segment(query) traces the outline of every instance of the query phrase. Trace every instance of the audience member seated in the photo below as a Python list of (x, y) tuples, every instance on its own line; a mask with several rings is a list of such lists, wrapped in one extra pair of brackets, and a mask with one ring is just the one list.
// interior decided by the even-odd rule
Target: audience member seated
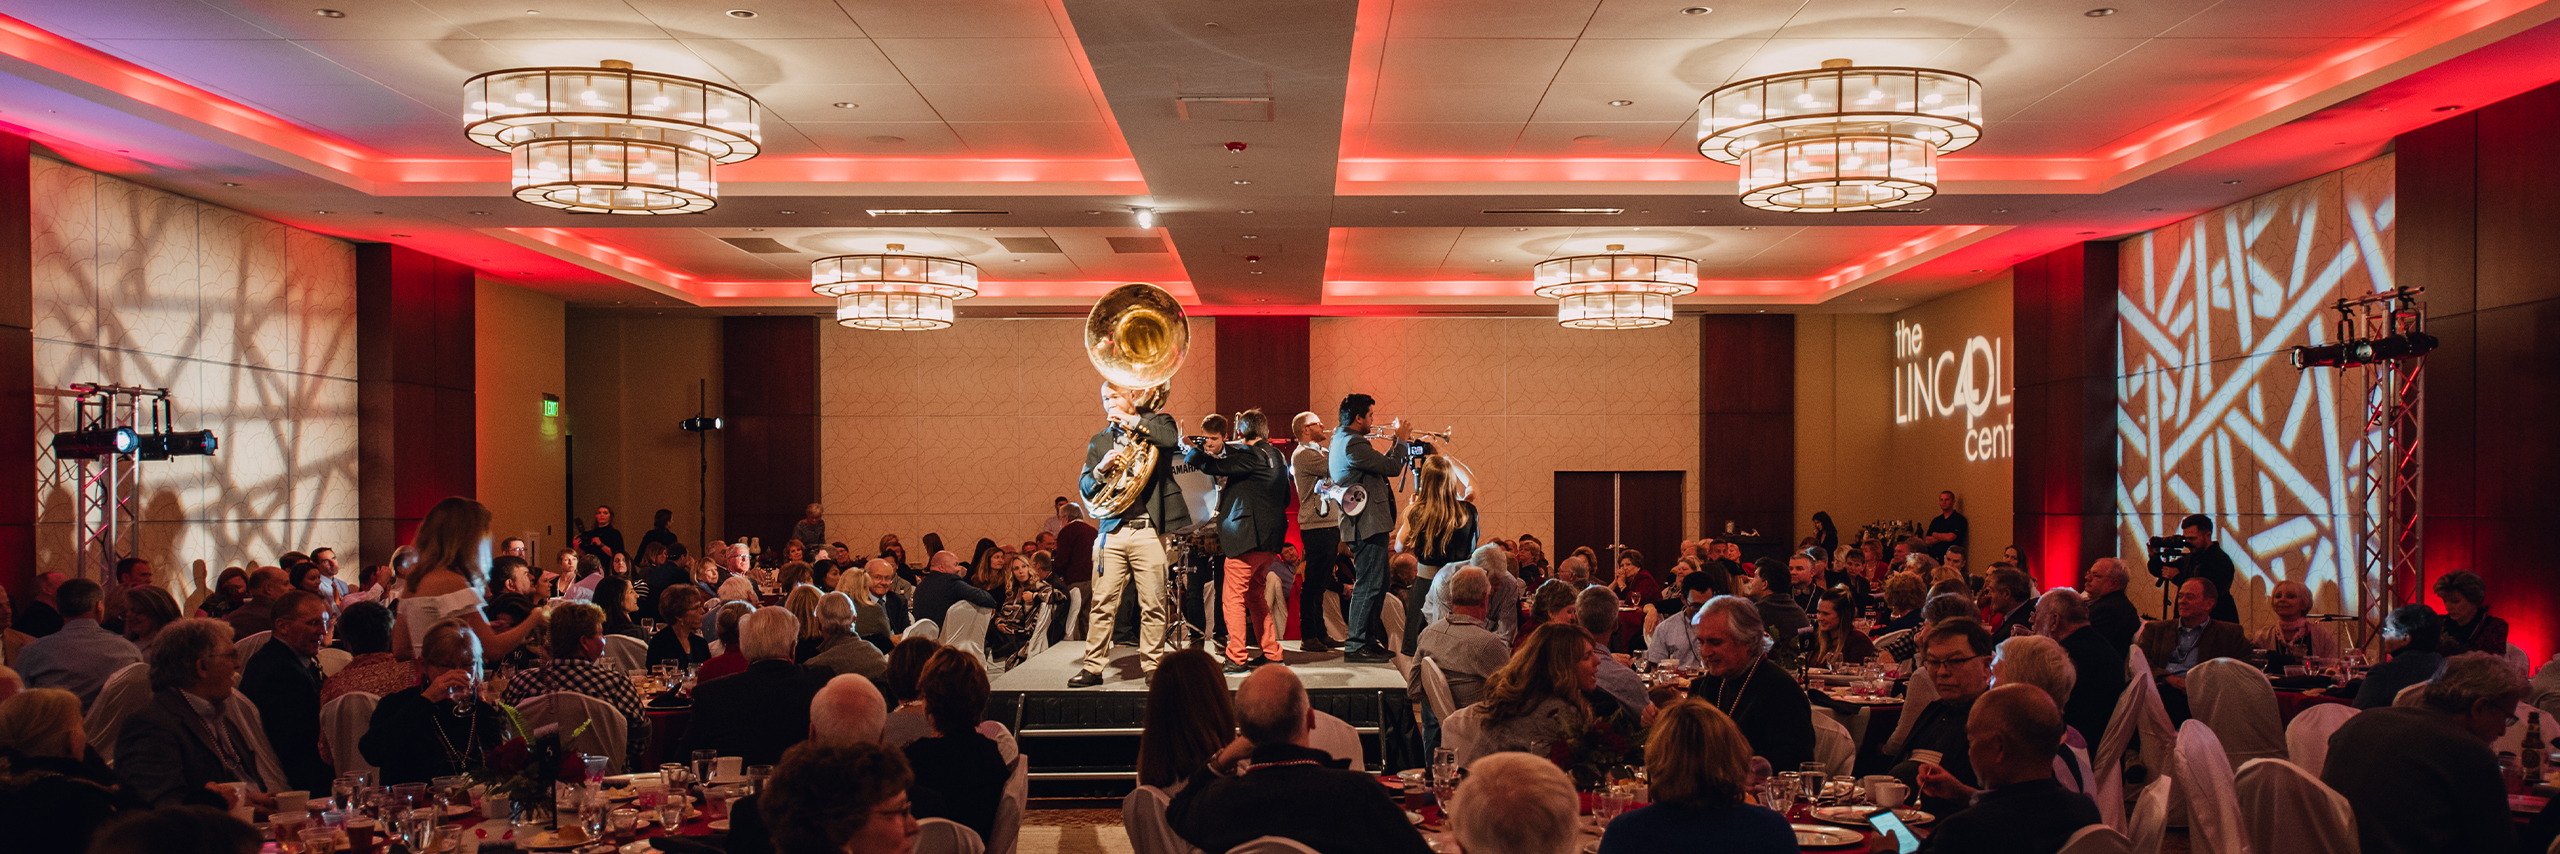
[(1718, 582), (1703, 568), (1682, 575), (1674, 591), (1680, 595), (1681, 608), (1663, 615), (1650, 634), (1644, 654), (1645, 661), (1669, 664), (1683, 669), (1697, 669), (1700, 665), (1694, 624), (1697, 615), (1708, 599), (1723, 592), (1716, 586)]
[(111, 583), (103, 583), (105, 616), (100, 622), (101, 626), (125, 636), (126, 622), (127, 592), (155, 589), (153, 566), (149, 561), (136, 557), (118, 559), (110, 576)]
[(2185, 673), (2194, 666), (2221, 657), (2245, 659), (2251, 650), (2243, 629), (2236, 623), (2212, 619), (2211, 612), (2221, 595), (2210, 580), (2196, 576), (2180, 584), (2176, 600), (2177, 619), (2152, 621), (2144, 625), (2137, 641), (2160, 684), (2161, 699), (2173, 721), (2182, 723), (2190, 716), (2185, 687)]
[(9, 593), (4, 585), (0, 585), (0, 667), (15, 667), (23, 648), (34, 641), (36, 637), (12, 627), (14, 612)]
[(370, 601), (359, 601), (348, 606), (339, 621), (336, 634), (340, 646), (354, 656), (348, 664), (326, 679), (319, 694), (322, 706), (349, 692), (369, 693), (380, 697), (418, 685), (418, 667), (396, 660), (390, 649), (393, 617), (388, 607)]
[[(1471, 854), (1580, 854), (1582, 841), (1578, 833), (1580, 801), (1571, 779), (1553, 763), (1544, 758), (1514, 752), (1487, 756), (1468, 767), (1468, 775), (1457, 789), (1456, 801), (1467, 806), (1450, 814), (1450, 826), (1460, 849)], [(1732, 850), (1726, 840), (1717, 839), (1720, 850)], [(1624, 571), (1642, 571), (1622, 566)]]
[(856, 606), (852, 598), (843, 591), (834, 591), (820, 597), (812, 613), (818, 632), (819, 642), (814, 653), (804, 660), (809, 667), (833, 675), (853, 674), (867, 678), (878, 678), (886, 672), (888, 660), (877, 647), (853, 634), (856, 618)]
[(902, 640), (891, 652), (882, 682), (883, 693), (893, 709), (884, 726), (883, 741), (891, 746), (900, 748), (932, 732), (932, 722), (925, 712), (920, 690), (920, 681), (926, 665), (942, 647), (933, 640), (919, 637)]
[(1884, 580), (1882, 599), (1889, 617), (1875, 632), (1879, 636), (1893, 632), (1915, 630), (1921, 626), (1920, 606), (1925, 602), (1926, 583), (1918, 577), (1905, 573), (1895, 573)]
[[(720, 644), (720, 652), (702, 663), (697, 672), (697, 685), (744, 671), (746, 660), (740, 645), (739, 630), (740, 621), (757, 607), (749, 601), (732, 599), (722, 602), (718, 607), (714, 632)], [(731, 580), (741, 580), (742, 576)]]
[(273, 635), (244, 665), (238, 691), (258, 707), (271, 744), (291, 786), (304, 791), (327, 791), (334, 775), (319, 751), (320, 692), (324, 679), (316, 658), (326, 626), (326, 606), (316, 594), (294, 589), (273, 603)]
[(2397, 854), (2421, 852), (2501, 852), (2513, 849), (2516, 832), (2494, 743), (2504, 735), (2528, 689), (2523, 679), (2499, 654), (2472, 653), (2445, 660), (2442, 674), (2422, 690), (2419, 704), (2395, 708), (2387, 702), (2349, 718), (2331, 737), (2321, 780), (2351, 803), (2365, 854)]
[(1138, 781), (1142, 785), (1153, 786), (1170, 795), (1177, 794), (1195, 772), (1232, 739), (1235, 722), (1221, 663), (1207, 651), (1185, 648), (1168, 655), (1151, 678), (1136, 761)]
[(115, 751), (117, 771), (139, 798), (158, 807), (190, 803), (226, 805), (212, 784), (246, 783), (253, 802), (270, 809), (274, 803), (259, 772), (259, 736), (244, 730), (225, 707), (232, 699), (242, 663), (228, 623), (199, 617), (180, 621), (161, 631), (149, 661), (153, 699), (123, 722)]
[(357, 747), (366, 761), (378, 767), (378, 785), (428, 782), (437, 777), (467, 773), (485, 764), (486, 752), (509, 736), (508, 718), (481, 696), (478, 636), (465, 623), (450, 619), (429, 628), (415, 668), (425, 681), (382, 696)]
[(1923, 846), (1923, 850), (1999, 854), (2055, 854), (2079, 829), (2101, 822), (2100, 812), (2088, 796), (2068, 790), (2054, 778), (2053, 769), (2066, 726), (2048, 691), (2023, 684), (2001, 686), (1979, 696), (1967, 725), (1966, 754), (1983, 787), (1978, 793), (1942, 768), (1924, 767), (1918, 788), (1931, 802), (1963, 805), (1940, 821)]
[(1035, 559), (1029, 555), (1011, 558), (1011, 582), (989, 630), (987, 645), (989, 655), (999, 662), (1018, 662), (1024, 658), (1040, 616), (1066, 601), (1066, 594), (1055, 586), (1035, 568)]
[(605, 646), (601, 629), (603, 612), (591, 604), (569, 603), (555, 608), (546, 633), (550, 657), (533, 668), (516, 673), (507, 685), (503, 703), (520, 706), (531, 697), (562, 691), (575, 692), (604, 701), (626, 716), (626, 767), (637, 768), (648, 745), (650, 726), (643, 704), (628, 674), (599, 665)]
[(257, 829), (221, 810), (206, 806), (172, 806), (125, 812), (98, 830), (88, 850), (90, 854), (258, 854), (267, 840)]
[(2321, 623), (2306, 618), (2314, 603), (2312, 591), (2302, 582), (2289, 579), (2277, 582), (2271, 590), (2268, 605), (2277, 618), (2276, 622), (2262, 627), (2250, 636), (2251, 645), (2270, 652), (2270, 665), (2301, 664), (2312, 658), (2335, 658), (2341, 654), (2336, 635)]
[[(1648, 707), (1647, 689), (1641, 676), (1612, 656), (1607, 640), (1619, 625), (1619, 597), (1609, 587), (1596, 585), (1585, 589), (1576, 597), (1576, 624), (1590, 637), (1590, 654), (1595, 663), (1594, 676), (1598, 690), (1615, 701), (1616, 707), (1633, 712)], [(1596, 703), (1594, 710), (1604, 715), (1615, 710), (1598, 708)]]
[[(2050, 638), (2038, 635), (2024, 635), (2001, 640), (1997, 645), (1991, 667), (1991, 686), (2018, 684), (2029, 685), (2045, 692), (2058, 709), (2064, 709), (2077, 686), (2078, 672), (2067, 651)], [(2078, 756), (2065, 749), (2057, 754), (2055, 777), (2073, 792), (2088, 792), (2095, 785), (2091, 771)], [(2086, 752), (2103, 737), (2103, 728), (2084, 732), (2070, 725), (2066, 717), (2062, 745)]]
[(292, 589), (287, 571), (276, 567), (260, 567), (249, 574), (246, 599), (223, 619), (233, 627), (235, 636), (243, 638), (272, 629), (272, 610), (274, 601)]
[[(810, 700), (808, 739), (794, 750), (812, 746), (876, 746), (897, 754), (879, 741), (887, 711), (886, 702), (871, 679), (843, 674), (828, 680)], [(775, 842), (760, 805), (759, 795), (750, 795), (733, 804), (731, 815), (732, 828), (727, 841), (726, 854), (772, 854)], [(909, 780), (905, 790), (913, 813), (929, 816), (939, 814), (942, 802), (939, 795)], [(792, 754), (786, 750), (785, 765)]]
[(1992, 569), (1984, 576), (1980, 603), (1986, 614), (1985, 626), (1998, 638), (2028, 633), (2031, 629), (2035, 599), (2029, 580), (2025, 574), (2012, 568), (2001, 567)]
[(217, 619), (225, 617), (243, 604), (247, 598), (248, 574), (244, 569), (234, 566), (225, 569), (218, 575), (213, 592), (198, 606), (204, 613)]
[(907, 790), (913, 778), (908, 760), (896, 750), (872, 742), (831, 743), (811, 740), (788, 751), (758, 796), (755, 812), (769, 830), (771, 850), (780, 854), (911, 854), (919, 827)]
[(1690, 697), (1706, 701), (1732, 719), (1752, 748), (1753, 754), (1766, 758), (1774, 768), (1795, 768), (1815, 758), (1810, 701), (1789, 675), (1766, 657), (1773, 645), (1755, 604), (1738, 596), (1719, 596), (1708, 601), (1694, 625), (1704, 674), (1691, 682)]
[(1418, 640), (1417, 653), (1430, 658), (1442, 672), (1450, 690), (1453, 708), (1462, 708), (1480, 701), (1488, 679), (1510, 661), (1510, 646), (1484, 627), (1492, 578), (1483, 569), (1463, 564), (1447, 581), (1449, 612), (1444, 620), (1424, 629)]
[[(1167, 821), (1177, 836), (1204, 851), (1222, 852), (1261, 836), (1283, 836), (1326, 854), (1424, 854), (1430, 849), (1406, 818), (1402, 809), (1367, 772), (1346, 769), (1347, 763), (1307, 745), (1315, 720), (1305, 689), (1295, 673), (1283, 664), (1259, 668), (1244, 679), (1233, 698), (1239, 735), (1197, 770), (1168, 808)], [(1553, 625), (1540, 628), (1529, 647), (1560, 646), (1564, 651), (1546, 656), (1568, 664), (1587, 659), (1571, 626)]]
[(2408, 604), (2395, 609), (2387, 616), (2381, 631), (2381, 647), (2388, 659), (2368, 670), (2354, 702), (2355, 708), (2367, 710), (2391, 706), (2401, 689), (2432, 679), (2445, 662), (2445, 657), (2439, 652), (2441, 623), (2436, 612), (2422, 604)]
[(1704, 700), (1689, 699), (1668, 704), (1654, 721), (1645, 748), (1645, 766), (1652, 804), (1614, 819), (1602, 840), (1599, 854), (1650, 854), (1694, 848), (1699, 840), (1716, 839), (1717, 850), (1749, 854), (1796, 851), (1796, 840), (1784, 816), (1765, 807), (1746, 802), (1752, 748), (1731, 719)]
[(2091, 743), (2103, 737), (2127, 682), (2125, 671), (2127, 647), (2114, 646), (2090, 623), (2091, 601), (2071, 588), (2057, 588), (2047, 591), (2038, 601), (2036, 613), (2036, 634), (2057, 640), (2069, 659), (2075, 675), (2062, 709), (2066, 724)]
[(141, 661), (141, 654), (134, 644), (116, 633), (105, 629), (98, 624), (104, 613), (102, 588), (95, 582), (82, 578), (62, 582), (54, 595), (66, 618), (57, 630), (36, 639), (23, 650), (16, 665), (28, 688), (59, 688), (73, 692), (85, 709), (96, 697), (106, 680), (122, 667)]
[(883, 649), (891, 648), (912, 623), (905, 587), (908, 583), (898, 575), (896, 564), (884, 558), (874, 558), (866, 563), (864, 569), (866, 583), (858, 588), (856, 634)]
[(1460, 764), (1469, 764), (1478, 757), (1502, 751), (1527, 751), (1543, 756), (1551, 744), (1562, 741), (1591, 721), (1594, 713), (1585, 694), (1597, 688), (1596, 663), (1588, 633), (1567, 623), (1539, 626), (1519, 652), (1488, 680), (1482, 700), (1475, 706), (1480, 716), (1478, 734), (1474, 744), (1455, 744)]
[[(1919, 791), (1918, 780), (1928, 765), (1968, 786), (1975, 785), (1976, 776), (1967, 749), (1967, 722), (1977, 699), (1988, 689), (1994, 647), (1989, 632), (1976, 620), (1958, 617), (1932, 627), (1924, 636), (1921, 665), (1936, 691), (1936, 698), (1920, 710), (1892, 773)], [(1940, 802), (1933, 797), (1927, 808), (1941, 812), (1962, 806), (1961, 802)]]
[(2457, 570), (2438, 577), (2431, 587), (2445, 607), (2438, 648), (2441, 654), (2452, 657), (2469, 651), (2503, 655), (2508, 645), (2509, 624), (2504, 619), (2490, 614), (2486, 598), (2486, 586), (2480, 575), (2468, 570)]
[(78, 854), (88, 848), (91, 833), (121, 810), (147, 808), (141, 800), (123, 787), (120, 779), (102, 763), (83, 759), (87, 748), (78, 699), (62, 689), (34, 689), (0, 701), (0, 826), (8, 829), (10, 851), (31, 854)]
[(59, 608), (56, 598), (60, 585), (70, 578), (61, 572), (46, 572), (36, 576), (34, 594), (13, 613), (12, 627), (30, 636), (39, 638), (48, 636), (61, 628), (65, 615)]
[(947, 610), (953, 602), (965, 601), (991, 610), (997, 603), (994, 595), (967, 582), (962, 575), (966, 569), (952, 552), (938, 551), (932, 556), (925, 575), (917, 584), (912, 600), (912, 617), (916, 620), (932, 620), (938, 625), (947, 622)]
[(780, 607), (797, 621), (798, 630), (791, 661), (805, 663), (824, 644), (825, 636), (815, 617), (816, 608), (824, 592), (811, 584), (803, 583), (788, 589)]
[(938, 793), (943, 798), (943, 810), (923, 816), (948, 818), (976, 831), (982, 839), (992, 839), (996, 815), (1010, 771), (995, 742), (977, 730), (990, 696), (988, 677), (974, 654), (948, 646), (935, 653), (924, 668), (919, 685), (933, 732), (904, 746), (903, 751), (915, 771), (917, 783)]
[(609, 575), (597, 583), (593, 601), (605, 614), (603, 628), (605, 634), (621, 635), (645, 642), (651, 639), (649, 635), (637, 622), (640, 593), (637, 587), (623, 578)]
[(707, 640), (699, 633), (701, 619), (711, 606), (710, 597), (697, 586), (686, 584), (663, 590), (657, 597), (662, 624), (650, 642), (647, 657), (650, 665), (671, 664), (683, 667), (699, 666), (710, 658)]
[(2118, 649), (2129, 649), (2142, 626), (2143, 620), (2126, 593), (2129, 582), (2129, 572), (2119, 558), (2107, 557), (2094, 561), (2088, 572), (2084, 590), (2090, 604), (2090, 624), (2109, 645)]
[[(1526, 646), (1534, 633), (1543, 626), (1558, 624), (1573, 626), (1575, 603), (1581, 586), (1565, 578), (1553, 578), (1542, 584), (1531, 597), (1531, 612), (1514, 642), (1515, 650)], [(1573, 564), (1574, 558), (1568, 558), (1566, 564)]]
[(1814, 614), (1813, 655), (1816, 662), (1828, 667), (1865, 663), (1876, 654), (1874, 645), (1865, 633), (1859, 631), (1854, 624), (1854, 610), (1849, 595), (1838, 591), (1826, 590), (1820, 593)]
[(1787, 567), (1773, 559), (1763, 558), (1753, 564), (1754, 572), (1745, 579), (1745, 591), (1751, 596), (1764, 623), (1773, 637), (1798, 638), (1811, 624), (1809, 617), (1793, 597), (1792, 574)]
[(807, 737), (809, 701), (831, 674), (811, 671), (792, 662), (798, 631), (797, 620), (783, 607), (760, 608), (741, 621), (739, 635), (748, 667), (734, 676), (699, 684), (693, 694), (693, 713), (685, 733), (684, 748), (688, 751), (711, 749), (719, 755), (743, 757), (746, 765), (774, 764), (788, 748)]
[(120, 595), (124, 601), (122, 636), (147, 656), (150, 642), (159, 630), (183, 616), (176, 598), (166, 590), (156, 587), (142, 587), (123, 591)]
[[(465, 614), (478, 613), (492, 632), (504, 636), (535, 617), (535, 606), (529, 596), (512, 593), (496, 595), (475, 611), (447, 615), (444, 619), (466, 619)], [(547, 655), (547, 640), (540, 629), (521, 635), (519, 644), (503, 656), (493, 656), (484, 662), (484, 668), (490, 670), (523, 670), (538, 666)], [(395, 625), (394, 644), (398, 645), (401, 630)], [(413, 648), (409, 654), (416, 655)]]

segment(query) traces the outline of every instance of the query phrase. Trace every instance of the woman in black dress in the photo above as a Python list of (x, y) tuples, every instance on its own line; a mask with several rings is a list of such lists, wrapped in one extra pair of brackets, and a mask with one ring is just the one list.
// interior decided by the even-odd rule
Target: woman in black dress
[(430, 781), (435, 777), (457, 775), (484, 764), (485, 752), (503, 740), (508, 729), (504, 713), (481, 697), (480, 652), (477, 635), (458, 621), (448, 620), (432, 626), (422, 640), (420, 685), (382, 697), (375, 709), (367, 731), (358, 746), (367, 761), (378, 766), (382, 785)]

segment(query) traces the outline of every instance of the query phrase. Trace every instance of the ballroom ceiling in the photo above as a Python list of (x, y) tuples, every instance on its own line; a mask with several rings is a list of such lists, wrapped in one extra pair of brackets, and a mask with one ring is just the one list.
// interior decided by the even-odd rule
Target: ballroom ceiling
[[(1550, 315), (1553, 305), (1528, 293), (1535, 261), (1614, 245), (1699, 258), (1704, 281), (1686, 311), (1885, 311), (1993, 277), (2014, 261), (2070, 243), (2137, 232), (2378, 154), (2395, 134), (2560, 78), (2560, 0), (1751, 0), (801, 0), (0, 0), (0, 118), (73, 162), (337, 236), (409, 245), (584, 305), (725, 311), (818, 310), (832, 304), (807, 291), (809, 260), (892, 244), (979, 262), (987, 283), (962, 316), (1057, 315), (1126, 280), (1162, 283), (1205, 313)], [(708, 214), (609, 218), (537, 208), (509, 198), (507, 157), (463, 138), (461, 82), (485, 71), (524, 66), (589, 66), (606, 59), (740, 87), (765, 106), (763, 157), (721, 168), (720, 205)], [(1777, 214), (1740, 205), (1733, 168), (1696, 154), (1697, 99), (1719, 85), (1835, 59), (1960, 71), (1983, 81), (1986, 127), (1981, 143), (1943, 159), (1940, 195), (1899, 210), (1844, 214)], [(1566, 207), (1616, 213), (1519, 213)]]

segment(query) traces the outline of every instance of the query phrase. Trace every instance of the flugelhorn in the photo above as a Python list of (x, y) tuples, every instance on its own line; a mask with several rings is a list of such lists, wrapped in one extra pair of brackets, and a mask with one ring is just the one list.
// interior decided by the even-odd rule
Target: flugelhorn
[[(1185, 313), (1171, 294), (1149, 283), (1127, 283), (1107, 293), (1090, 310), (1084, 332), (1086, 355), (1107, 382), (1127, 392), (1134, 409), (1143, 414), (1161, 408), (1169, 394), (1169, 379), (1178, 371), (1187, 354), (1189, 338)], [(1098, 485), (1093, 495), (1087, 496), (1088, 508), (1096, 519), (1117, 516), (1139, 500), (1156, 466), (1158, 450), (1139, 430), (1124, 431), (1091, 476)]]

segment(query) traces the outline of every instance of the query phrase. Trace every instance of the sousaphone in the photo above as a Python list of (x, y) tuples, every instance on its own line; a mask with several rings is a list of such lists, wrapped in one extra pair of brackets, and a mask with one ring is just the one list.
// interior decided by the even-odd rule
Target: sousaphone
[[(1084, 330), (1084, 345), (1089, 360), (1109, 384), (1124, 391), (1140, 415), (1161, 409), (1169, 395), (1169, 382), (1186, 357), (1190, 338), (1185, 313), (1171, 294), (1150, 283), (1128, 283), (1109, 291), (1090, 310)], [(1118, 516), (1139, 500), (1156, 465), (1159, 449), (1137, 431), (1124, 431), (1091, 475), (1098, 487), (1085, 503), (1096, 519)]]

